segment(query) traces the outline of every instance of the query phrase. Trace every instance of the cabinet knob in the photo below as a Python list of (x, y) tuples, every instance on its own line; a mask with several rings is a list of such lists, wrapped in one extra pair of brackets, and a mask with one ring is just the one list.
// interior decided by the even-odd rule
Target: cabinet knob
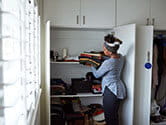
[(83, 24), (85, 24), (85, 16), (83, 16)]
[(77, 14), (76, 21), (78, 25), (79, 23), (79, 16)]
[(153, 17), (152, 19), (152, 25), (156, 24), (155, 23), (155, 19)]

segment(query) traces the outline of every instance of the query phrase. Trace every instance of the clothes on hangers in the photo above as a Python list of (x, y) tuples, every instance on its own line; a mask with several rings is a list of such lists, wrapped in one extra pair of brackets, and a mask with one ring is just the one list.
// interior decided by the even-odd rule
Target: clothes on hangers
[(157, 46), (158, 45), (154, 44), (153, 49), (153, 64), (152, 77), (152, 84), (153, 88), (157, 88), (156, 87), (158, 84), (158, 63), (157, 65), (158, 51)]
[[(154, 100), (155, 98), (157, 102), (162, 108), (166, 102), (166, 89), (162, 89), (165, 88), (166, 88), (166, 37), (162, 36), (163, 35), (159, 35), (154, 38), (154, 43), (153, 60), (153, 68), (152, 72), (153, 76), (152, 80), (152, 84), (155, 89), (155, 95)], [(154, 84), (157, 82), (158, 80), (158, 84)], [(157, 62), (157, 67), (156, 64), (156, 60)], [(157, 73), (158, 75), (155, 74)]]
[(155, 98), (154, 96), (155, 100), (157, 97), (157, 93), (161, 83), (161, 76), (163, 72), (163, 49), (162, 40), (163, 42), (162, 37), (155, 37), (154, 40), (154, 44), (158, 45), (157, 46), (158, 54), (157, 62), (158, 66), (158, 85), (156, 86), (155, 93)]
[(162, 107), (165, 105), (166, 101), (166, 65), (164, 65), (163, 70), (163, 72), (161, 76), (161, 82), (157, 92), (156, 99), (157, 103)]

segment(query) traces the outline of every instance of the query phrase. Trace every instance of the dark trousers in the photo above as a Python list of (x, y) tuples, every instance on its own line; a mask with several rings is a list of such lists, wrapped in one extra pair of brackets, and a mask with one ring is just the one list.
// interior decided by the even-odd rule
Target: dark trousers
[(118, 99), (106, 86), (105, 88), (103, 98), (103, 104), (105, 119), (107, 125), (119, 125), (118, 116), (118, 112), (120, 103), (120, 99)]

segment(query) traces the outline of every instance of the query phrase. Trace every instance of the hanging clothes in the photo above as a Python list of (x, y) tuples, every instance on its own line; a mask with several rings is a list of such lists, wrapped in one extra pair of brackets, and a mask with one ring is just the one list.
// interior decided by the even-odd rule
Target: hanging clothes
[(157, 46), (158, 54), (157, 62), (158, 66), (158, 85), (156, 86), (155, 93), (155, 97), (153, 98), (157, 99), (157, 93), (161, 83), (161, 78), (163, 71), (163, 45), (162, 44), (163, 38), (159, 36), (160, 37), (155, 37), (154, 40), (154, 44), (158, 45)]
[(163, 70), (163, 72), (161, 76), (161, 82), (157, 92), (156, 99), (158, 104), (162, 107), (165, 105), (166, 101), (166, 65), (164, 65)]
[[(153, 57), (154, 61), (152, 74), (153, 74), (153, 80), (152, 78), (153, 87), (155, 87), (155, 95), (154, 99), (155, 98), (157, 102), (161, 107), (165, 105), (166, 101), (166, 88), (165, 90), (166, 86), (166, 37), (165, 37), (162, 35), (158, 35), (158, 36), (154, 38), (154, 53)], [(159, 75), (155, 75), (156, 71), (156, 59), (157, 61), (158, 70), (157, 73)], [(156, 54), (157, 52), (157, 56)], [(156, 83), (158, 84), (155, 84)]]
[(156, 98), (159, 105), (162, 107), (166, 104), (166, 89), (162, 89), (165, 88), (166, 88), (166, 47), (163, 43), (163, 55), (162, 53), (163, 57), (163, 71), (161, 77), (161, 81), (160, 85), (158, 89), (157, 96), (157, 98)]
[(152, 84), (153, 88), (157, 88), (156, 87), (158, 84), (158, 63), (157, 65), (158, 51), (157, 46), (158, 45), (154, 44), (153, 51), (153, 64), (152, 77)]

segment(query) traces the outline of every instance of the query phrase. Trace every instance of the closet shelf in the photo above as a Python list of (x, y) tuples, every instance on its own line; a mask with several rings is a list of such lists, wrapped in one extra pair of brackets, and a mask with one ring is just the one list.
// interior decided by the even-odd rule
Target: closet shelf
[(64, 61), (60, 62), (52, 61), (49, 63), (54, 64), (54, 63), (57, 64), (79, 64), (79, 62), (62, 62)]
[(79, 93), (75, 95), (51, 95), (52, 99), (54, 97), (98, 97), (102, 96), (102, 94), (98, 94), (88, 93)]

